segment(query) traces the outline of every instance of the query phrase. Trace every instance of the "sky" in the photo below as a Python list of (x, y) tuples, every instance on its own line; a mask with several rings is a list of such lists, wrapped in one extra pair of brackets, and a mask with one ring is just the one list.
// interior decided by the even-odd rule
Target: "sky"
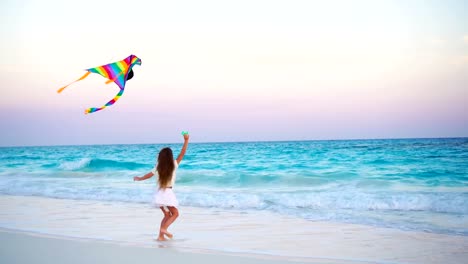
[[(468, 137), (468, 2), (461, 1), (396, 1), (276, 1), (272, 0), (200, 1), (120, 1), (2, 0), (0, 4), (0, 146), (157, 143), (182, 142), (181, 130), (189, 130), (192, 142), (208, 142), (441, 137)], [(118, 92), (118, 87), (95, 74), (57, 94), (57, 89), (83, 75), (83, 70), (124, 59), (131, 54), (141, 57), (142, 65), (134, 67), (135, 77), (126, 84), (124, 95), (114, 105), (96, 113), (84, 115), (84, 108), (102, 106)]]

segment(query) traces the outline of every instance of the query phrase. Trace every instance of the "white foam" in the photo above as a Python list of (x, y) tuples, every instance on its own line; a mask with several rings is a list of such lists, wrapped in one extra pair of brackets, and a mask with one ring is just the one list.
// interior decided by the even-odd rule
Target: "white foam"
[(91, 161), (91, 158), (83, 158), (77, 161), (62, 162), (59, 166), (60, 169), (67, 170), (74, 170), (81, 169), (89, 165)]

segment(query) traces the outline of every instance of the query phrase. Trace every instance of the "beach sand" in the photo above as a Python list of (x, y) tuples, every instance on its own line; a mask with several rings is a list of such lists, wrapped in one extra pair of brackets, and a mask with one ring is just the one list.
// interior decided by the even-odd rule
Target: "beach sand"
[[(274, 263), (285, 263), (288, 261), (270, 258), (249, 257), (214, 254), (183, 252), (172, 249), (151, 248), (116, 244), (97, 241), (78, 239), (73, 240), (55, 237), (38, 236), (37, 234), (12, 232), (0, 230), (0, 263), (112, 263), (116, 264), (123, 263), (152, 263), (156, 262), (161, 263), (221, 263), (225, 264), (236, 263), (259, 264)], [(322, 263), (335, 263), (333, 262), (319, 262)]]
[(0, 227), (4, 228), (0, 235), (1, 245), (0, 263), (89, 263), (106, 262), (120, 263), (158, 261), (166, 261), (174, 263), (267, 263), (299, 262), (304, 263), (464, 263), (468, 257), (468, 237), (462, 236), (418, 232), (351, 224), (311, 221), (265, 212), (206, 209), (184, 207), (180, 208), (181, 216), (170, 229), (175, 235), (175, 240), (164, 242), (154, 241), (162, 213), (147, 204), (105, 202), (14, 196), (0, 196)]

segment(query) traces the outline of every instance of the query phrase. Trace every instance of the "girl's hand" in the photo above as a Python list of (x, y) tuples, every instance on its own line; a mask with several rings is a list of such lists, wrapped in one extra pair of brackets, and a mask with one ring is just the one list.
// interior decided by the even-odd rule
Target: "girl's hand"
[(184, 156), (187, 148), (189, 139), (189, 135), (188, 132), (183, 132), (184, 142), (183, 147), (182, 145), (182, 149), (179, 155), (176, 160), (177, 160), (177, 164), (181, 164), (180, 163)]
[(140, 181), (140, 177), (136, 176), (132, 179), (135, 181)]

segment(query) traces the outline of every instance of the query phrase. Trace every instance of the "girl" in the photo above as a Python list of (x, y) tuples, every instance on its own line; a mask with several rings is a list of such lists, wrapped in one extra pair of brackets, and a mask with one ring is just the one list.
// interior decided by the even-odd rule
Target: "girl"
[(179, 215), (177, 207), (178, 206), (178, 202), (172, 188), (174, 187), (176, 176), (176, 169), (184, 156), (188, 145), (189, 135), (184, 133), (184, 143), (181, 152), (175, 161), (171, 149), (167, 147), (162, 149), (159, 153), (157, 163), (153, 170), (142, 177), (134, 177), (134, 181), (140, 181), (148, 179), (155, 175), (157, 170), (158, 178), (158, 189), (154, 197), (154, 203), (162, 210), (164, 217), (161, 222), (159, 235), (158, 237), (158, 241), (164, 241), (167, 239), (163, 236), (166, 236), (172, 239), (173, 235), (167, 231), (170, 225), (176, 220)]

